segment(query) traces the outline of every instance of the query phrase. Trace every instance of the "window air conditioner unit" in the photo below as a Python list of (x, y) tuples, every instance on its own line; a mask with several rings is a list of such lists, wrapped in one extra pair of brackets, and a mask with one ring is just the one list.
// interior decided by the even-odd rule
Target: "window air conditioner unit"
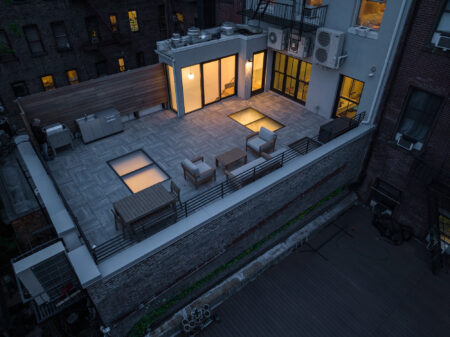
[(306, 37), (298, 38), (300, 37), (296, 34), (291, 34), (289, 42), (289, 52), (295, 55), (295, 56), (305, 58), (310, 56), (310, 51), (311, 39)]
[(406, 150), (411, 151), (414, 147), (414, 142), (408, 140), (404, 138), (403, 134), (399, 133), (397, 133), (395, 138), (397, 143), (397, 145)]
[(432, 39), (436, 41), (434, 43), (435, 47), (442, 49), (445, 51), (450, 50), (450, 37), (448, 36), (443, 35), (440, 33), (435, 33), (435, 35), (434, 39)]
[(319, 28), (316, 35), (315, 46), (313, 54), (313, 62), (328, 68), (334, 69), (338, 69), (342, 65), (342, 61), (346, 58), (346, 55), (342, 55), (345, 37), (345, 33), (343, 32), (327, 28)]
[(286, 46), (287, 30), (278, 28), (270, 27), (269, 26), (268, 33), (268, 39), (267, 46), (271, 48), (277, 50), (285, 50)]

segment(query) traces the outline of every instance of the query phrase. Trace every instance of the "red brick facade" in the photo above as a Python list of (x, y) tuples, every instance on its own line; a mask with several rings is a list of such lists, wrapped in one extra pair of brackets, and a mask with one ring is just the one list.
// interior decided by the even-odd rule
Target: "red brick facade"
[[(363, 183), (360, 190), (363, 198), (367, 200), (370, 195), (370, 187), (378, 178), (394, 186), (402, 192), (400, 203), (394, 210), (394, 218), (401, 223), (412, 226), (417, 236), (424, 237), (429, 229), (429, 213), (427, 197), (427, 188), (433, 179), (448, 187), (448, 177), (443, 177), (442, 172), (450, 173), (450, 106), (449, 102), (450, 88), (450, 51), (444, 51), (433, 47), (431, 43), (431, 36), (441, 15), (441, 11), (446, 0), (417, 0), (413, 5), (411, 18), (405, 28), (403, 42), (399, 49), (396, 61), (394, 65), (390, 83), (386, 88), (384, 103), (380, 107), (378, 126)], [(442, 97), (442, 102), (422, 151), (408, 151), (397, 146), (394, 138), (403, 112), (404, 105), (411, 87), (415, 87)]]

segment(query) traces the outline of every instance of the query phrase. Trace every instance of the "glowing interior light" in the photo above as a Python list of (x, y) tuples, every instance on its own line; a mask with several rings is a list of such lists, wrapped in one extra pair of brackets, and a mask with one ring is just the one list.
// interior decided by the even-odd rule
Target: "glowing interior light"
[(190, 80), (194, 79), (194, 74), (193, 73), (189, 73), (188, 75), (188, 79)]

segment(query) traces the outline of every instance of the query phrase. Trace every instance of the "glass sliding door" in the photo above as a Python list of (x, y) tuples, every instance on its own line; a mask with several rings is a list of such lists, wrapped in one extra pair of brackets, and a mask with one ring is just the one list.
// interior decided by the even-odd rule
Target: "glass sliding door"
[(337, 98), (335, 112), (333, 117), (342, 117), (353, 118), (356, 116), (360, 100), (364, 86), (364, 82), (346, 76), (342, 76), (340, 86), (339, 93)]
[(291, 57), (287, 57), (286, 75), (284, 91), (284, 94), (291, 97), (295, 97), (297, 77), (298, 72), (299, 60)]
[(183, 91), (184, 103), (184, 108), (186, 114), (198, 109), (202, 108), (202, 98), (201, 81), (201, 77), (200, 64), (189, 66), (181, 69)]
[(203, 85), (203, 89), (204, 105), (206, 105), (220, 100), (219, 74), (219, 60), (208, 62), (202, 64)]
[(170, 108), (175, 111), (177, 111), (177, 105), (175, 89), (173, 67), (169, 65), (166, 65), (166, 70), (168, 82), (169, 90), (169, 98)]
[(308, 92), (312, 66), (311, 64), (289, 56), (277, 52), (275, 53), (272, 77), (272, 90), (297, 101), (303, 104), (307, 103), (306, 102)]
[(225, 57), (220, 59), (220, 63), (221, 87), (220, 92), (221, 90), (221, 98), (225, 98), (234, 95), (236, 92), (236, 54), (231, 56)]
[(286, 55), (276, 52), (274, 60), (273, 74), (272, 79), (272, 90), (281, 93), (283, 92), (285, 68), (286, 60)]
[(254, 53), (253, 55), (252, 72), (252, 87), (251, 92), (252, 94), (256, 94), (264, 91), (265, 68), (266, 51), (261, 51), (263, 52)]
[(305, 62), (302, 61), (298, 78), (297, 99), (304, 104), (306, 103), (307, 93), (308, 93), (310, 77), (311, 73), (312, 64)]

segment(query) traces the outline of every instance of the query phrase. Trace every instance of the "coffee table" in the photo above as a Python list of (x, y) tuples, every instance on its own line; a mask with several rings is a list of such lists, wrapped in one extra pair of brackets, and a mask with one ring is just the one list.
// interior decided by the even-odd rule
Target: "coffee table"
[(216, 157), (216, 167), (218, 167), (220, 163), (221, 164), (223, 165), (224, 169), (228, 169), (229, 166), (237, 162), (242, 159), (244, 159), (244, 164), (247, 163), (247, 153), (242, 150), (238, 148), (234, 148)]

